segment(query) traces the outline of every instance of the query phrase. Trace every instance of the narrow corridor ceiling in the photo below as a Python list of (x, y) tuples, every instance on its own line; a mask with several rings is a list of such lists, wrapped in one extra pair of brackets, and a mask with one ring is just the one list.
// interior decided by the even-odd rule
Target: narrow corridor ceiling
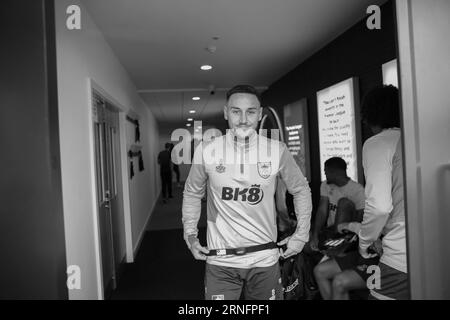
[[(196, 108), (195, 118), (220, 116), (224, 101), (224, 90), (238, 83), (248, 83), (264, 89), (330, 42), (366, 15), (366, 8), (373, 4), (381, 5), (385, 0), (106, 0), (83, 0), (84, 5), (138, 89), (142, 97), (151, 109), (158, 121), (185, 124), (191, 108)], [(212, 65), (213, 69), (209, 71), (200, 71), (202, 64)], [(215, 89), (216, 95), (209, 94), (211, 84)], [(194, 95), (202, 97), (200, 101), (191, 101)]]

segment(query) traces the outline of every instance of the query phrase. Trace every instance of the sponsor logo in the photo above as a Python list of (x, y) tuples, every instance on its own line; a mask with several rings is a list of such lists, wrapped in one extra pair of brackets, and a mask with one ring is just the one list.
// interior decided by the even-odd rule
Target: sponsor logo
[(212, 300), (225, 300), (224, 297), (224, 295), (212, 295)]
[(258, 162), (257, 165), (258, 170), (258, 174), (263, 178), (265, 179), (269, 178), (272, 170), (271, 166), (271, 162)]
[(287, 286), (286, 290), (285, 291), (285, 292), (289, 292), (296, 288), (298, 286), (299, 282), (299, 281), (297, 278), (291, 285)]
[(234, 201), (240, 201), (249, 203), (251, 205), (255, 205), (261, 202), (264, 196), (264, 191), (259, 187), (261, 186), (256, 184), (248, 188), (242, 189), (238, 188), (224, 187), (222, 189), (222, 200), (229, 201), (233, 200)]

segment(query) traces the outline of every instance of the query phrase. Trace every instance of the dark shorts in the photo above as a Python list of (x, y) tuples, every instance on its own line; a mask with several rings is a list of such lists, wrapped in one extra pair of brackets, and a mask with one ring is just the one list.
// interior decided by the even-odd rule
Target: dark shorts
[(205, 300), (238, 300), (242, 297), (246, 300), (283, 300), (283, 294), (279, 263), (274, 264), (273, 266), (262, 268), (243, 269), (219, 266), (213, 265), (206, 263), (205, 274)]
[(410, 300), (409, 282), (408, 275), (383, 263), (379, 263), (380, 273), (380, 284), (379, 288), (375, 288), (371, 290), (371, 299), (382, 300)]
[(361, 257), (358, 251), (352, 251), (340, 257), (338, 256), (334, 257), (335, 261), (339, 266), (342, 271), (347, 270), (354, 270), (365, 282), (373, 274), (367, 270), (369, 266), (374, 265), (378, 265), (379, 261), (379, 257), (369, 259), (361, 260)]

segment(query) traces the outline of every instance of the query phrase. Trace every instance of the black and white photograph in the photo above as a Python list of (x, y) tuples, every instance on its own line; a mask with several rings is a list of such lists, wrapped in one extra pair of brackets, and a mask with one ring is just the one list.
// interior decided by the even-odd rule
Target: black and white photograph
[(450, 0), (3, 0), (0, 5), (0, 140), (1, 144), (0, 205), (0, 300), (100, 300), (169, 301), (166, 314), (188, 319), (243, 316), (273, 316), (286, 306), (295, 310), (313, 300), (317, 311), (325, 300), (350, 300), (365, 301), (382, 300), (450, 300), (450, 253), (448, 237), (450, 217)]

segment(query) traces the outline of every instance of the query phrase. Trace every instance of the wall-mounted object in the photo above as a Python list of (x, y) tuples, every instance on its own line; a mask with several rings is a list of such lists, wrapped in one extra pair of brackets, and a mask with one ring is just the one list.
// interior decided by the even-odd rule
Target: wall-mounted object
[(144, 169), (144, 165), (143, 161), (142, 152), (140, 152), (139, 157), (138, 163), (139, 169), (139, 171), (143, 171)]
[(358, 83), (357, 78), (351, 78), (317, 92), (317, 99), (319, 130), (320, 161), (321, 167), (322, 181), (326, 180), (324, 169), (324, 162), (330, 158), (335, 157), (342, 157), (347, 163), (347, 174), (352, 180), (362, 182), (363, 178), (359, 160), (361, 141), (359, 110)]
[(141, 146), (137, 145), (133, 145), (130, 148), (129, 152), (128, 150), (128, 157), (130, 160), (130, 178), (131, 180), (134, 175), (134, 171), (133, 160), (134, 157), (138, 157), (138, 165), (139, 171), (143, 171), (144, 169), (143, 157), (142, 155)]
[(130, 178), (131, 180), (134, 176), (134, 169), (133, 160), (134, 159), (130, 158)]
[(128, 115), (126, 117), (127, 120), (135, 125), (135, 142), (140, 142), (140, 133), (139, 120), (133, 118), (132, 116)]
[(294, 159), (304, 175), (311, 182), (311, 178), (309, 142), (309, 128), (308, 117), (307, 102), (306, 97), (300, 100), (284, 106), (283, 112), (284, 116), (285, 132), (285, 142)]
[[(278, 114), (274, 108), (270, 107), (263, 107), (263, 115), (260, 124), (260, 134), (272, 139), (281, 140), (279, 141), (285, 142), (284, 133), (282, 129), (282, 123)], [(276, 136), (271, 136), (273, 132)], [(271, 131), (275, 129), (279, 131)]]
[(398, 88), (398, 72), (397, 59), (394, 59), (382, 65), (383, 83), (385, 85), (392, 85)]

